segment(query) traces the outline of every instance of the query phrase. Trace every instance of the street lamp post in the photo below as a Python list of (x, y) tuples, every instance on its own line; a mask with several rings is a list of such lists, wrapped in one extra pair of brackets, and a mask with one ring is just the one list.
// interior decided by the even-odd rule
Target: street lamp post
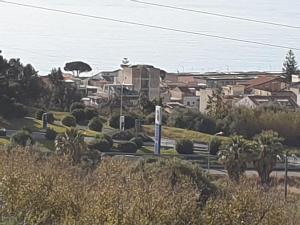
[[(210, 153), (211, 145), (212, 137), (208, 144), (208, 151), (207, 155), (208, 153), (207, 168), (207, 172), (209, 175), (210, 169)], [(223, 135), (223, 132), (219, 132), (215, 134), (214, 133), (213, 137), (220, 136), (218, 135)]]
[(285, 193), (285, 200), (287, 199), (287, 195), (288, 183), (288, 153), (286, 150), (285, 159), (285, 177), (284, 181)]

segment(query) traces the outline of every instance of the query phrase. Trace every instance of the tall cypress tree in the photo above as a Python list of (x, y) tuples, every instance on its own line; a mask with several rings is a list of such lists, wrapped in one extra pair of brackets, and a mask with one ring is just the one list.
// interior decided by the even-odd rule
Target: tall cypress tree
[(299, 72), (298, 70), (297, 63), (295, 59), (295, 55), (292, 50), (289, 50), (286, 56), (285, 60), (283, 64), (283, 71), (286, 78), (288, 82), (291, 82), (292, 80), (292, 76), (293, 74), (297, 74)]

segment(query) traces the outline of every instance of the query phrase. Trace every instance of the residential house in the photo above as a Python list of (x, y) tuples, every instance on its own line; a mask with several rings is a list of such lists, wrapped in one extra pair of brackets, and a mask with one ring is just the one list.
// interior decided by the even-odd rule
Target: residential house
[(267, 104), (276, 104), (280, 106), (282, 106), (290, 110), (296, 110), (298, 109), (298, 105), (297, 104), (292, 97), (288, 96), (246, 96), (234, 104), (236, 105), (234, 106), (244, 106), (250, 108), (256, 108), (259, 106)]
[(132, 85), (132, 89), (137, 92), (141, 95), (145, 95), (150, 99), (148, 100), (153, 100), (160, 97), (160, 85), (161, 75), (166, 73), (162, 70), (158, 68), (156, 68), (150, 65), (122, 65), (122, 69), (118, 71), (118, 75), (116, 81), (117, 84), (130, 85)]
[(199, 92), (199, 99), (200, 97), (199, 106), (199, 111), (202, 113), (206, 113), (207, 111), (207, 105), (209, 98), (209, 96), (212, 96), (214, 90), (210, 88), (205, 88), (207, 89), (200, 89)]
[(294, 93), (296, 97), (296, 101), (299, 107), (300, 105), (300, 82), (296, 83), (294, 83), (287, 89)]
[(243, 83), (244, 86), (245, 84), (245, 93), (251, 94), (254, 89), (263, 90), (265, 91), (276, 92), (280, 91), (286, 88), (287, 86), (287, 84), (282, 77), (278, 76), (260, 76), (257, 78)]
[(189, 108), (194, 108), (198, 110), (199, 108), (199, 101), (200, 101), (198, 96), (196, 96), (196, 90), (195, 88), (181, 87), (177, 87), (175, 88), (170, 90), (171, 97), (171, 101), (173, 102), (177, 102), (181, 103), (185, 106)]
[(244, 95), (245, 91), (245, 86), (243, 85), (228, 85), (223, 87), (222, 88), (223, 94), (226, 96), (240, 96)]

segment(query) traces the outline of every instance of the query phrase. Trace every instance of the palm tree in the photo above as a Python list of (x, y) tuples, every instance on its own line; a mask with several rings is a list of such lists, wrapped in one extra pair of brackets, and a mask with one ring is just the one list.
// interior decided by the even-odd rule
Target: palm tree
[(246, 163), (250, 161), (250, 156), (253, 151), (253, 144), (246, 140), (241, 136), (232, 136), (229, 144), (225, 146), (225, 148), (219, 152), (218, 157), (219, 155), (219, 161), (224, 164), (225, 168), (227, 171), (229, 178), (239, 183), (240, 177), (245, 171), (247, 167)]
[(259, 175), (262, 184), (267, 184), (267, 186), (270, 182), (270, 175), (274, 168), (278, 160), (278, 158), (281, 158), (283, 154), (283, 146), (281, 142), (283, 141), (283, 138), (279, 137), (278, 133), (277, 132), (269, 131), (263, 131), (262, 133), (255, 137), (256, 147), (255, 151), (254, 166)]
[(66, 155), (71, 157), (74, 163), (79, 163), (82, 155), (86, 150), (86, 146), (84, 142), (84, 138), (81, 132), (76, 129), (72, 128), (71, 129), (67, 129), (65, 133), (57, 136), (56, 140), (55, 141), (55, 148), (57, 153), (60, 154)]

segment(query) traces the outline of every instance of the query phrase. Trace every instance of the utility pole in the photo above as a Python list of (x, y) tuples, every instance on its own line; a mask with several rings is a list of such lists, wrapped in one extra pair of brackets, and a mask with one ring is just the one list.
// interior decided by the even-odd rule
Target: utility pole
[(285, 194), (284, 192), (285, 196), (285, 200), (287, 199), (288, 189), (288, 151), (286, 151), (285, 158), (285, 177), (284, 182)]

